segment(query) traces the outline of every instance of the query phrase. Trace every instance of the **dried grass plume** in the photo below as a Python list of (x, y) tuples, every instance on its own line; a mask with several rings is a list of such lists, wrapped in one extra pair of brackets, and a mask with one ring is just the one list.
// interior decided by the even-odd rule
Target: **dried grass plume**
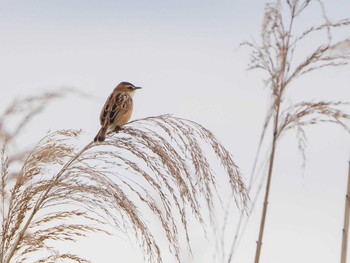
[[(105, 226), (111, 225), (130, 237), (134, 236), (145, 256), (145, 260), (152, 262), (162, 262), (162, 252), (157, 239), (152, 232), (151, 223), (142, 216), (142, 212), (147, 211), (155, 215), (168, 241), (170, 251), (179, 263), (181, 260), (180, 243), (186, 242), (191, 247), (188, 225), (189, 219), (193, 214), (200, 224), (204, 223), (203, 213), (209, 213), (214, 221), (213, 199), (220, 193), (217, 189), (217, 176), (213, 170), (213, 161), (206, 156), (216, 156), (224, 171), (228, 182), (232, 190), (232, 195), (240, 209), (244, 210), (248, 201), (248, 196), (238, 168), (231, 155), (209, 130), (192, 121), (167, 115), (162, 115), (134, 121), (126, 126), (124, 130), (117, 134), (110, 134), (105, 142), (97, 144), (91, 142), (80, 150), (76, 145), (82, 133), (81, 131), (63, 130), (48, 133), (32, 150), (19, 153), (17, 159), (15, 150), (7, 151), (14, 136), (4, 128), (0, 130), (2, 144), (1, 153), (1, 209), (2, 221), (0, 262), (22, 262), (34, 256), (41, 255), (36, 262), (51, 262), (61, 260), (68, 260), (78, 262), (90, 262), (79, 255), (64, 252), (49, 244), (59, 241), (68, 242), (95, 232), (108, 233)], [(35, 107), (32, 112), (19, 123), (24, 123), (38, 111)], [(179, 230), (185, 232), (185, 240), (180, 240)], [(8, 110), (5, 113), (3, 121), (14, 111)]]

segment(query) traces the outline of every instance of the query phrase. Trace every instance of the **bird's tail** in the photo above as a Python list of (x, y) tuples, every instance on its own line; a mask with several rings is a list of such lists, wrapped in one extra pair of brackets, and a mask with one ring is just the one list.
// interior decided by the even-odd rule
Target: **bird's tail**
[(94, 139), (94, 142), (103, 142), (105, 139), (107, 132), (107, 127), (101, 127), (101, 128), (97, 134)]

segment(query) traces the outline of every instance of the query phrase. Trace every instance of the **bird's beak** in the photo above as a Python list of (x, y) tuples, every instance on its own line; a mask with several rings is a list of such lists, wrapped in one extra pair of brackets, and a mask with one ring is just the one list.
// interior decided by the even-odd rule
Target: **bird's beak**
[(142, 87), (135, 87), (132, 89), (137, 90), (138, 89), (142, 89)]

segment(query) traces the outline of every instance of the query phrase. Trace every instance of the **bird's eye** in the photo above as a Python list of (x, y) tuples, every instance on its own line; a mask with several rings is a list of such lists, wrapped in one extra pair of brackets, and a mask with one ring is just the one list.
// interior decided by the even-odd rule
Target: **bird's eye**
[(133, 90), (133, 87), (131, 86), (128, 87), (129, 90)]

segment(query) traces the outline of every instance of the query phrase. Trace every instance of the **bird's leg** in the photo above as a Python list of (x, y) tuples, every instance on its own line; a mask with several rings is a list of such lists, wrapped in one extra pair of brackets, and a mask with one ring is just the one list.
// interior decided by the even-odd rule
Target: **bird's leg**
[(116, 126), (114, 130), (114, 132), (118, 133), (120, 131), (124, 129), (124, 128), (120, 126)]

